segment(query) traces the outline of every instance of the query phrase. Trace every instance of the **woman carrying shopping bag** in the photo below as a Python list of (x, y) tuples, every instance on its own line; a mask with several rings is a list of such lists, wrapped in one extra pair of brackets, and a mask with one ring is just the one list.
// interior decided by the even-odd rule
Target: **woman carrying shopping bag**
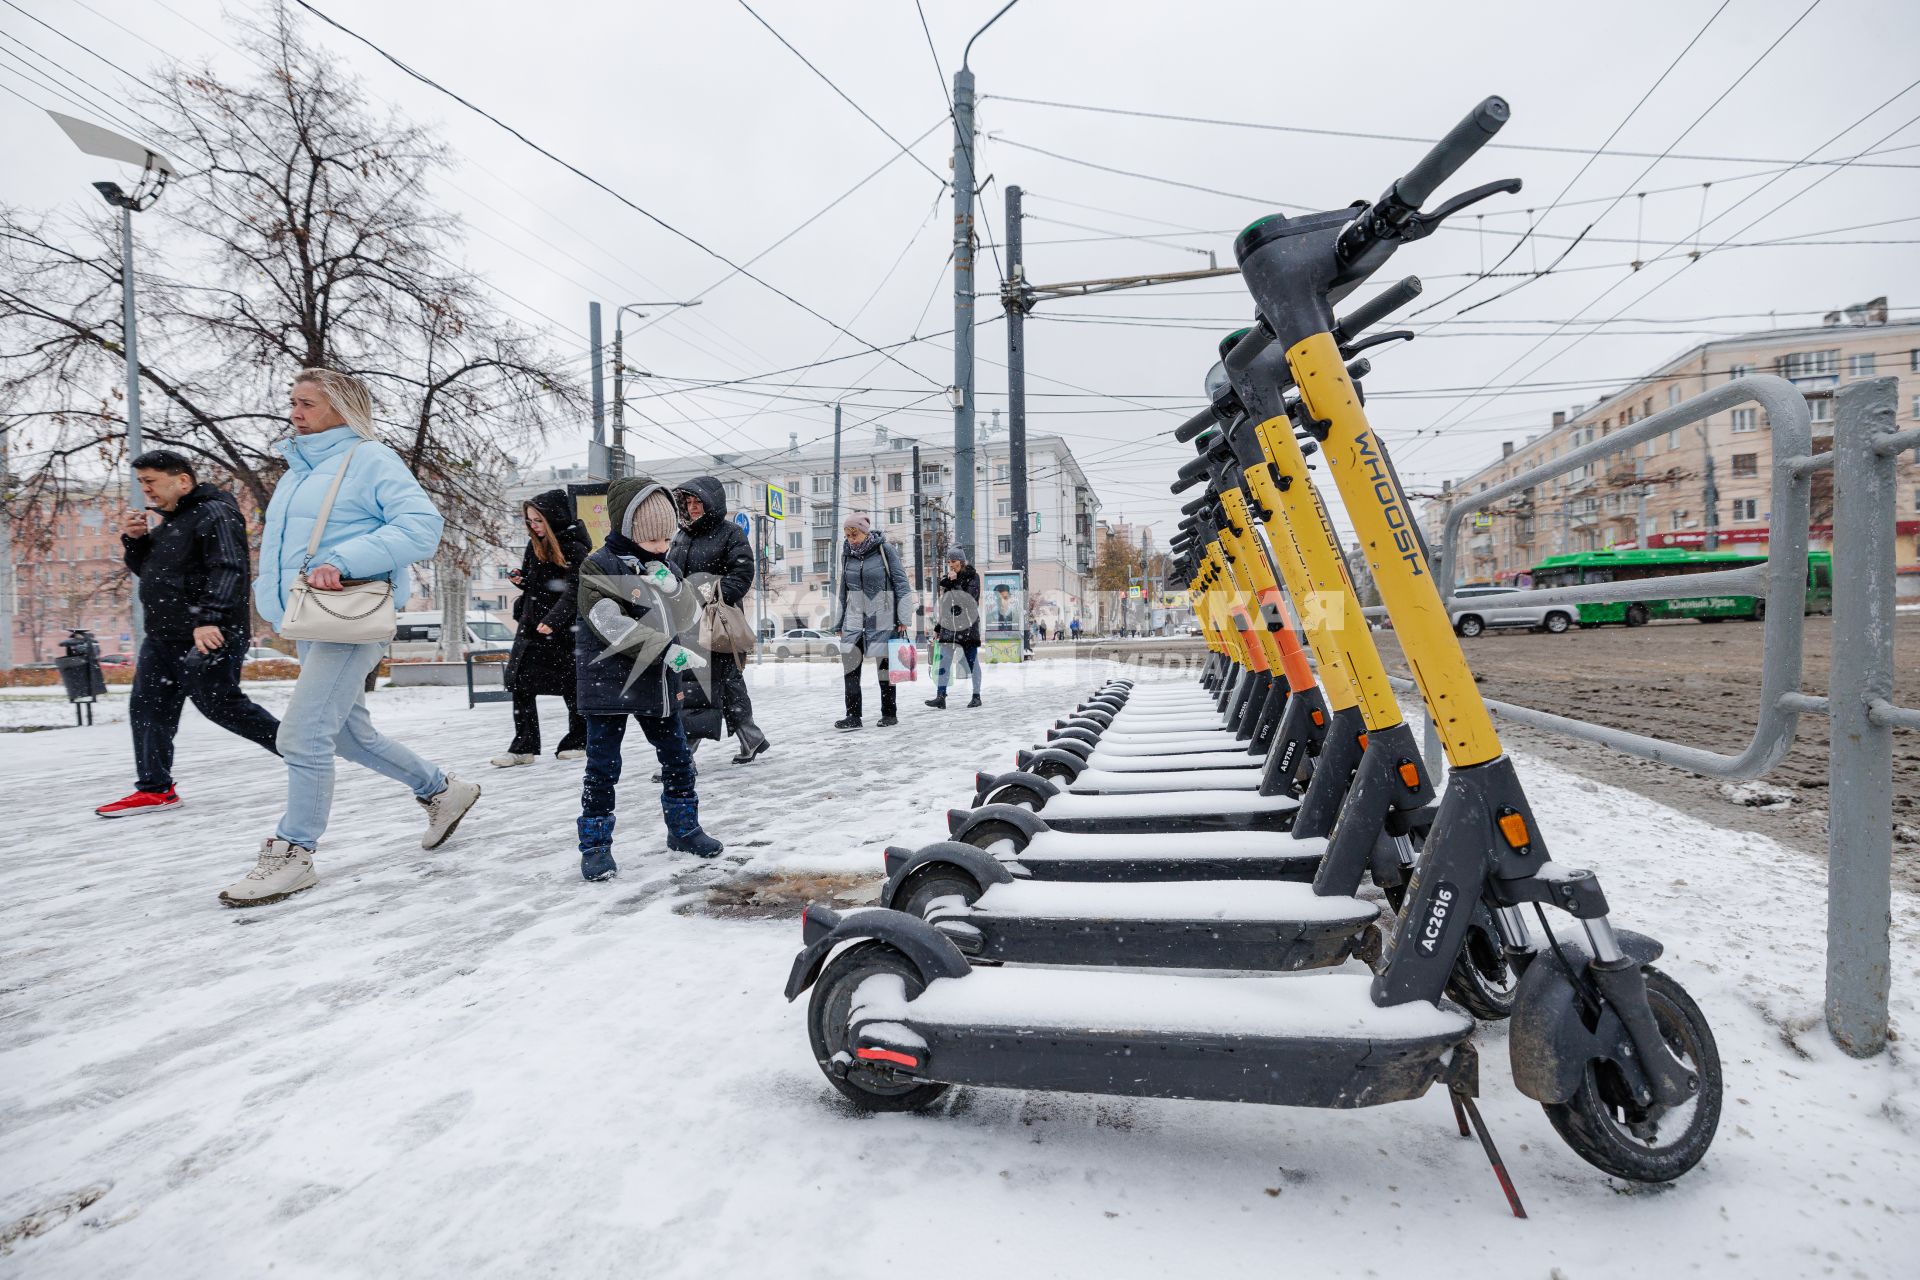
[(503, 681), (511, 693), (514, 736), (506, 752), (490, 760), (496, 768), (532, 765), (540, 755), (541, 738), (536, 696), (561, 696), (566, 705), (568, 728), (555, 749), (558, 760), (585, 758), (586, 723), (577, 709), (574, 636), (577, 586), (580, 564), (593, 549), (590, 534), (574, 514), (566, 491), (557, 488), (538, 494), (524, 504), (522, 513), (529, 537), (520, 567), (508, 576), (521, 593), (512, 607), (518, 626)]
[(845, 522), (836, 618), (844, 675), (846, 717), (835, 724), (836, 729), (851, 730), (862, 728), (861, 670), (868, 655), (876, 659), (881, 709), (877, 727), (897, 725), (896, 686), (888, 679), (887, 640), (905, 636), (913, 611), (912, 589), (893, 549), (865, 514), (855, 514)]
[(299, 373), (290, 390), (290, 420), (296, 436), (280, 446), (289, 464), (267, 507), (254, 595), (255, 608), (281, 635), (297, 640), (301, 669), (276, 738), (288, 775), (288, 805), (273, 835), (264, 840), (254, 869), (219, 895), (225, 906), (250, 907), (279, 901), (316, 885), (313, 855), (328, 824), (338, 755), (406, 785), (425, 814), (422, 848), (434, 849), (447, 839), (480, 796), (479, 786), (455, 778), (375, 729), (365, 704), (364, 686), (393, 636), (395, 612), (409, 594), (410, 565), (431, 557), (439, 543), (443, 520), (397, 453), (375, 438), (371, 392), (359, 378), (318, 368)]

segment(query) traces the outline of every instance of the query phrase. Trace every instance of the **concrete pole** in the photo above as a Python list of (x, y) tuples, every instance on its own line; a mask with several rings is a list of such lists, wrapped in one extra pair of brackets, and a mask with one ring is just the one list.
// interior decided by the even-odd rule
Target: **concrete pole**
[(593, 430), (587, 463), (589, 477), (596, 479), (611, 479), (610, 468), (607, 464), (605, 430), (605, 405), (602, 360), (602, 339), (601, 306), (595, 301), (589, 303), (589, 327), (592, 415)]
[[(915, 444), (912, 448), (912, 522), (914, 542), (913, 553), (913, 579), (917, 599), (924, 604), (927, 592), (927, 583), (924, 569), (925, 561), (920, 449)], [(926, 637), (924, 607), (916, 608), (915, 644), (924, 643)]]
[(1715, 475), (1715, 463), (1710, 443), (1707, 425), (1703, 423), (1699, 428), (1704, 458), (1704, 537), (1702, 548), (1706, 551), (1718, 550), (1718, 506), (1719, 496)]
[(1873, 716), (1874, 705), (1890, 703), (1893, 694), (1896, 504), (1894, 459), (1876, 447), (1895, 427), (1898, 379), (1889, 377), (1847, 385), (1837, 392), (1834, 431), (1834, 491), (1833, 660), (1829, 689), (1832, 723), (1830, 761), (1826, 1018), (1830, 1033), (1845, 1053), (1862, 1057), (1880, 1053), (1887, 1044), (1889, 1020), (1892, 823), (1892, 725)]
[(953, 76), (954, 131), (953, 238), (954, 286), (954, 386), (959, 390), (954, 412), (955, 481), (954, 540), (977, 563), (974, 521), (974, 321), (973, 216), (974, 77), (964, 64)]
[[(128, 461), (126, 505), (130, 508), (144, 508), (132, 462), (144, 451), (140, 412), (140, 369), (138, 352), (131, 205), (122, 204), (123, 334), (126, 368), (126, 408)], [(129, 608), (133, 652), (137, 657), (141, 650), (145, 634), (144, 617), (137, 584), (129, 584)], [(12, 639), (10, 632), (5, 640), (10, 653)]]
[(840, 554), (832, 542), (840, 538), (841, 523), (840, 502), (842, 459), (842, 406), (837, 402), (834, 407), (833, 468), (831, 505), (832, 525), (829, 532), (828, 581), (829, 609), (833, 607), (832, 601), (837, 600), (837, 586)]
[(624, 455), (624, 372), (623, 349), (623, 314), (617, 311), (613, 349), (613, 397), (611, 409), (612, 425), (612, 447), (616, 470), (623, 470), (619, 464)]
[(1024, 320), (1027, 307), (1024, 294), (1022, 211), (1022, 189), (1016, 185), (1007, 187), (1005, 195), (1006, 238), (1009, 282), (1013, 290), (1005, 306), (1008, 338), (1009, 452), (1012, 569), (1021, 575), (1022, 592), (1029, 590), (1029, 508), (1024, 387)]

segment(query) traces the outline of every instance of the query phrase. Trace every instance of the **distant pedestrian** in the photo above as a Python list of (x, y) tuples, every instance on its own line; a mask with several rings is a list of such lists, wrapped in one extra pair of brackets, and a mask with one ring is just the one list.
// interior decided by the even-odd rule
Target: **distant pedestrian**
[(1069, 628), (1069, 638), (1076, 642), (1079, 638), (1082, 630), (1080, 620), (1076, 617), (1070, 621)]
[[(371, 391), (359, 379), (329, 369), (299, 373), (290, 390), (290, 418), (296, 436), (279, 447), (289, 466), (269, 500), (253, 597), (260, 615), (277, 626), (285, 613), (290, 590), (302, 579), (314, 592), (335, 592), (356, 581), (389, 580), (396, 610), (409, 596), (410, 565), (433, 556), (443, 528), (443, 519), (397, 452), (374, 438)], [(432, 850), (447, 840), (480, 796), (480, 786), (456, 779), (375, 729), (367, 710), (363, 682), (383, 657), (387, 642), (300, 641), (301, 670), (276, 740), (288, 768), (288, 805), (273, 836), (264, 840), (255, 869), (219, 895), (225, 905), (247, 908), (281, 900), (317, 884), (313, 855), (329, 822), (337, 755), (408, 786), (428, 820), (420, 847)]]
[(698, 622), (700, 603), (668, 563), (669, 546), (679, 524), (669, 490), (647, 477), (625, 477), (610, 484), (607, 496), (609, 529), (602, 546), (587, 557), (579, 576), (577, 663), (580, 709), (587, 718), (587, 764), (577, 825), (582, 877), (593, 882), (617, 874), (612, 843), (628, 716), (636, 720), (660, 764), (661, 804), (669, 849), (712, 858), (724, 847), (700, 827), (692, 757), (679, 712), (679, 675), (704, 667), (704, 660), (683, 642)]
[[(743, 528), (727, 518), (724, 485), (714, 476), (698, 476), (673, 491), (680, 526), (667, 556), (673, 571), (700, 595), (703, 605), (710, 597), (727, 606), (740, 607), (753, 585), (756, 568), (752, 546)], [(736, 654), (716, 651), (708, 654), (711, 693), (737, 743), (733, 764), (748, 764), (770, 747), (767, 737), (754, 722), (751, 698)]]
[(518, 627), (503, 679), (511, 694), (514, 736), (506, 752), (490, 761), (497, 768), (534, 764), (542, 747), (536, 696), (561, 696), (569, 724), (555, 751), (558, 760), (577, 760), (585, 756), (586, 724), (577, 707), (574, 628), (579, 567), (592, 548), (590, 534), (574, 514), (566, 490), (554, 489), (538, 494), (523, 504), (522, 515), (529, 536), (520, 567), (508, 575), (520, 592), (512, 608)]
[(184, 701), (190, 700), (207, 720), (276, 754), (277, 719), (242, 693), (241, 676), (251, 636), (247, 596), (249, 569), (246, 522), (230, 493), (198, 482), (192, 463), (180, 453), (157, 449), (135, 458), (133, 469), (146, 505), (162, 516), (158, 529), (151, 529), (146, 511), (128, 511), (121, 521), (124, 561), (137, 579), (146, 632), (138, 657), (129, 709), (136, 765), (135, 792), (94, 810), (102, 818), (122, 818), (179, 806), (172, 770), (175, 738)]
[(945, 709), (950, 670), (957, 655), (964, 658), (972, 687), (971, 707), (981, 706), (982, 673), (979, 658), (981, 639), (980, 616), (981, 579), (975, 568), (966, 561), (964, 550), (957, 546), (947, 550), (939, 578), (935, 612), (935, 634), (941, 645), (936, 675), (936, 696), (925, 705)]
[(862, 728), (861, 669), (867, 656), (876, 658), (881, 710), (877, 727), (897, 725), (897, 690), (888, 677), (887, 640), (905, 636), (914, 606), (911, 587), (893, 549), (865, 514), (856, 514), (845, 522), (836, 617), (843, 668), (846, 717), (834, 724), (841, 731)]

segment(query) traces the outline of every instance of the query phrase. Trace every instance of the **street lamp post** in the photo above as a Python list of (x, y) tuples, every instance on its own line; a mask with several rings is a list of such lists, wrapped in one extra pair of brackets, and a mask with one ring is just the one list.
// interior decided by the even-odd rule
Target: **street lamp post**
[[(141, 166), (141, 175), (132, 192), (125, 192), (116, 182), (102, 181), (92, 184), (110, 206), (120, 209), (123, 300), (123, 348), (126, 370), (126, 404), (129, 505), (135, 501), (138, 486), (131, 462), (143, 452), (140, 412), (140, 370), (138, 354), (132, 225), (132, 214), (149, 208), (157, 201), (175, 170), (167, 158), (144, 144), (83, 120), (48, 111), (55, 123), (83, 154)], [(144, 621), (137, 590), (130, 592), (130, 616), (134, 653), (138, 654), (144, 638)], [(10, 633), (4, 642), (11, 647)]]
[(616, 312), (613, 359), (614, 369), (614, 383), (612, 413), (612, 440), (613, 460), (610, 478), (617, 478), (626, 472), (626, 456), (624, 448), (624, 402), (623, 319), (625, 311), (645, 307), (676, 308), (701, 306), (701, 299), (686, 301), (636, 302), (623, 305)]

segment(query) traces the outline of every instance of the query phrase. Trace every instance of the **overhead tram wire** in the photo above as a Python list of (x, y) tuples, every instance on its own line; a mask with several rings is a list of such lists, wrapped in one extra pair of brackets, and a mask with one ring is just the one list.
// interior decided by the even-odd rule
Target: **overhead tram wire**
[(909, 144), (902, 143), (833, 81), (744, 0), (736, 0), (747, 12), (836, 94), (878, 130), (904, 154), (912, 159), (940, 184), (943, 189), (950, 185), (947, 179), (912, 152)]
[[(541, 155), (611, 197), (670, 234), (737, 271), (750, 280), (875, 353), (882, 350), (778, 286), (742, 266), (692, 235), (624, 195), (619, 191), (531, 139), (528, 135), (414, 68), (373, 41), (332, 18), (308, 0), (292, 0), (296, 4), (375, 53), (401, 71), (485, 119)], [(931, 383), (934, 379), (896, 359), (901, 367)]]

